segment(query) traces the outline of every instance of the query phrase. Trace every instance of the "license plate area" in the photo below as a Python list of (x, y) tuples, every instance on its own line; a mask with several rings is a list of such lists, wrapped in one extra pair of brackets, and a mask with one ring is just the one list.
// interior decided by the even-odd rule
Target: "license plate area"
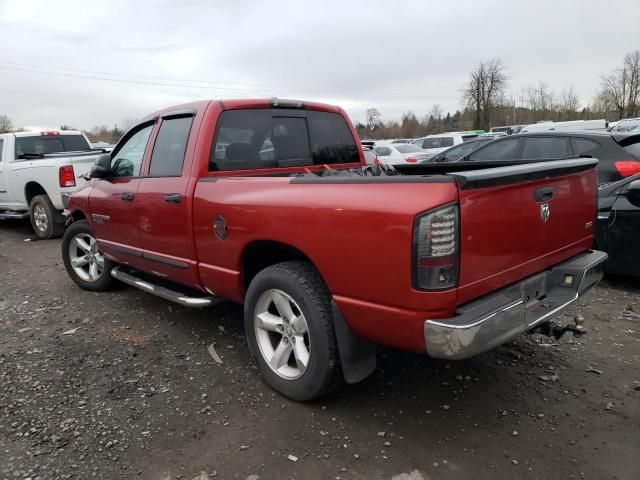
[(540, 274), (521, 283), (520, 290), (521, 297), (525, 307), (529, 308), (536, 304), (546, 296), (546, 281), (545, 283), (546, 275), (544, 274)]

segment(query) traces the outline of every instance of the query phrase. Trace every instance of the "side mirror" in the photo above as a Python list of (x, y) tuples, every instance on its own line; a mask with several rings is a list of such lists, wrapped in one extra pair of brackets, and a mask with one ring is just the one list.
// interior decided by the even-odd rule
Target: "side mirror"
[(640, 201), (640, 179), (636, 180), (635, 180), (630, 183), (626, 192), (628, 197), (632, 198), (632, 199)]
[(111, 177), (113, 174), (111, 167), (111, 157), (108, 153), (100, 156), (92, 167), (89, 176), (91, 178), (101, 178), (103, 179)]

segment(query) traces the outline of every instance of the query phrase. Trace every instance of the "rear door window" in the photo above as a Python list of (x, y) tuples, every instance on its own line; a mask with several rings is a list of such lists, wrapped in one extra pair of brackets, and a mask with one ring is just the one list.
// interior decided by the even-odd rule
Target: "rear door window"
[(493, 142), (485, 147), (478, 150), (470, 154), (469, 160), (474, 161), (508, 160), (516, 159), (517, 150), (518, 150), (519, 139), (507, 139), (502, 141), (498, 140)]
[(185, 153), (188, 139), (193, 119), (192, 115), (191, 116), (168, 118), (163, 120), (154, 144), (149, 171), (149, 176), (181, 176)]
[(640, 135), (631, 138), (627, 140), (623, 146), (624, 150), (628, 153), (634, 156), (635, 158), (640, 160)]
[(564, 137), (535, 137), (535, 138), (526, 138), (521, 158), (524, 160), (551, 159), (565, 158), (572, 155), (568, 139)]

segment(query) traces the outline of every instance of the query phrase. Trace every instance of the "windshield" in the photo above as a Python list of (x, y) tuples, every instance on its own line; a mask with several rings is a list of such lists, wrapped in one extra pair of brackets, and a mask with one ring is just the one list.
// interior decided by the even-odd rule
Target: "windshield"
[(16, 158), (26, 155), (41, 155), (60, 152), (85, 151), (91, 149), (85, 137), (79, 133), (75, 135), (43, 135), (20, 137), (16, 137), (15, 149), (16, 151)]
[(395, 147), (400, 153), (412, 153), (423, 152), (423, 149), (420, 148), (413, 144), (396, 144)]
[(423, 145), (423, 149), (439, 148), (443, 148), (453, 146), (453, 137), (434, 137), (432, 138), (428, 138), (424, 139)]

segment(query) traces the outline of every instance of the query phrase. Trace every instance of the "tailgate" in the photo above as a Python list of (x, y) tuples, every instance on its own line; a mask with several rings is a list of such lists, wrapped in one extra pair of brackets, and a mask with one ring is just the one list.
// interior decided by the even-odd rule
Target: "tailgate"
[(553, 161), (456, 173), (452, 173), (458, 183), (460, 206), (460, 234), (461, 242), (458, 305), (544, 270), (553, 265), (589, 249), (593, 238), (597, 190), (596, 171), (597, 159), (581, 159)]
[[(83, 187), (86, 182), (85, 178), (81, 178), (82, 175), (89, 172), (91, 168), (99, 157), (105, 153), (89, 153), (87, 154), (76, 155), (68, 157), (68, 161), (73, 165), (74, 173), (76, 180), (76, 184), (77, 188)], [(66, 164), (68, 162), (63, 162)]]

